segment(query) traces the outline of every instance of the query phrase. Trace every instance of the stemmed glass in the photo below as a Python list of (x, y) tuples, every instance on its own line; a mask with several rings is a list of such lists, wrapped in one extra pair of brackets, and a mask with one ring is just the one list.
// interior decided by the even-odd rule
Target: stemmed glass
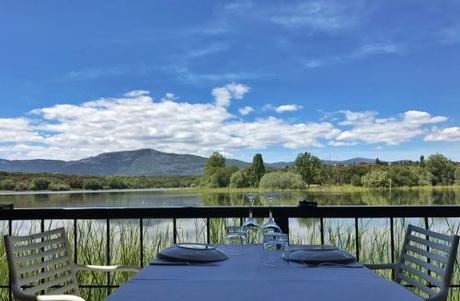
[[(243, 222), (242, 228), (245, 233), (247, 233), (247, 239), (248, 243), (254, 242), (257, 238), (260, 227), (256, 220), (253, 216), (253, 211), (254, 201), (257, 195), (253, 193), (248, 193), (243, 196), (246, 198), (250, 201), (251, 204), (249, 210), (249, 217), (245, 219), (244, 224)], [(250, 230), (254, 230), (256, 232), (255, 235), (252, 235), (252, 239), (250, 239), (249, 232)]]
[(263, 230), (269, 232), (282, 232), (280, 227), (278, 226), (273, 217), (272, 210), (272, 204), (273, 198), (277, 195), (274, 193), (270, 193), (264, 196), (266, 197), (266, 198), (269, 202), (269, 218), (268, 220), (262, 227)]

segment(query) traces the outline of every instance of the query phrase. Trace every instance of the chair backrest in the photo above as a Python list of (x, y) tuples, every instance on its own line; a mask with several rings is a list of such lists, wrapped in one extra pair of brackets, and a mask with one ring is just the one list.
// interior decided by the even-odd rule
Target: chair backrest
[(23, 293), (27, 295), (71, 294), (79, 296), (80, 292), (76, 279), (75, 269), (72, 260), (67, 238), (63, 228), (59, 228), (50, 231), (26, 236), (5, 236), (5, 245), (11, 280), (13, 288), (17, 288)]
[(442, 300), (446, 300), (451, 280), (458, 247), (459, 237), (456, 235), (451, 236), (435, 232), (411, 225), (409, 224), (405, 238), (399, 263), (395, 272), (395, 280), (400, 283), (409, 285), (415, 287), (416, 292), (427, 300), (435, 301)]

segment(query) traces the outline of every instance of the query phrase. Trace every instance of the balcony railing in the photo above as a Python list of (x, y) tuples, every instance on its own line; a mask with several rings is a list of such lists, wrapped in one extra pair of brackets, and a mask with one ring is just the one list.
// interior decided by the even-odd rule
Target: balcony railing
[[(105, 244), (105, 260), (108, 265), (111, 261), (111, 243), (112, 239), (111, 224), (114, 220), (129, 220), (138, 223), (139, 230), (138, 235), (140, 242), (137, 250), (141, 267), (146, 263), (144, 241), (145, 221), (153, 219), (172, 219), (172, 243), (176, 243), (178, 239), (178, 226), (177, 221), (183, 219), (201, 219), (205, 222), (206, 240), (207, 244), (214, 242), (211, 232), (211, 219), (235, 218), (241, 222), (248, 216), (249, 207), (150, 207), (144, 208), (134, 207), (128, 208), (110, 207), (90, 208), (0, 209), (0, 222), (7, 223), (6, 233), (13, 234), (13, 223), (20, 221), (34, 221), (39, 223), (39, 231), (45, 231), (46, 222), (57, 220), (64, 220), (71, 225), (74, 253), (74, 258), (77, 263), (80, 259), (78, 252), (78, 222), (92, 220), (105, 224)], [(365, 219), (384, 219), (388, 221), (389, 227), (389, 259), (394, 263), (400, 250), (395, 248), (396, 243), (395, 232), (395, 220), (403, 218), (417, 218), (426, 229), (430, 229), (430, 220), (440, 218), (460, 218), (460, 206), (335, 206), (297, 207), (275, 206), (271, 208), (277, 223), (285, 233), (290, 233), (290, 219), (301, 218), (315, 219), (318, 223), (319, 243), (324, 244), (326, 241), (325, 220), (346, 219), (352, 222), (351, 230), (354, 238), (354, 250), (350, 250), (360, 260), (360, 251), (364, 246), (360, 246), (360, 223)], [(111, 283), (109, 277), (105, 284), (82, 285), (83, 288), (104, 288), (109, 291), (118, 286)], [(270, 207), (253, 207), (253, 216), (262, 218), (269, 215)], [(3, 281), (0, 285), (0, 289), (8, 289), (8, 285)], [(451, 287), (460, 289), (460, 283), (452, 283)], [(0, 275), (0, 279), (5, 279), (7, 275)], [(9, 296), (11, 301), (11, 292)]]

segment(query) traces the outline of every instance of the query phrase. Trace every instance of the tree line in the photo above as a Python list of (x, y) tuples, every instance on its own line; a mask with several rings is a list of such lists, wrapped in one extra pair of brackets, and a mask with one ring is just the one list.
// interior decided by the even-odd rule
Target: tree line
[(407, 186), (452, 185), (456, 180), (460, 182), (460, 165), (439, 154), (432, 154), (426, 161), (423, 155), (418, 162), (404, 161), (390, 164), (377, 159), (374, 164), (364, 163), (348, 164), (336, 164), (324, 163), (317, 157), (308, 152), (300, 153), (292, 164), (280, 169), (272, 169), (266, 168), (261, 154), (256, 154), (253, 158), (253, 162), (248, 167), (241, 169), (234, 166), (226, 166), (224, 156), (216, 151), (206, 162), (204, 168), (204, 174), (200, 181), (200, 186), (213, 188), (222, 187), (232, 187), (236, 188), (251, 187), (286, 189), (302, 189), (311, 185), (346, 185), (361, 186), (373, 188), (386, 188)]
[(188, 187), (195, 185), (199, 179), (199, 176), (90, 176), (76, 175), (54, 174), (40, 173), (42, 174), (18, 173), (0, 172), (0, 190), (19, 191), (41, 191), (45, 190), (54, 191), (83, 190), (129, 189), (152, 188), (165, 188)]
[(361, 186), (373, 188), (384, 188), (408, 186), (451, 185), (456, 182), (460, 183), (460, 165), (440, 154), (434, 154), (425, 159), (422, 155), (417, 162), (408, 161), (389, 164), (378, 159), (372, 164), (365, 163), (349, 164), (331, 164), (322, 162), (319, 158), (308, 152), (300, 153), (292, 164), (279, 169), (267, 168), (264, 163), (262, 155), (258, 153), (254, 155), (252, 163), (246, 167), (241, 169), (235, 166), (226, 166), (226, 160), (222, 154), (215, 152), (205, 163), (203, 176), (93, 176), (54, 174), (36, 174), (0, 172), (0, 190), (19, 191), (42, 191), (46, 190), (55, 191), (82, 190), (163, 188), (197, 187), (216, 188), (222, 187), (243, 188), (248, 187), (274, 189), (303, 189), (312, 185), (346, 185)]

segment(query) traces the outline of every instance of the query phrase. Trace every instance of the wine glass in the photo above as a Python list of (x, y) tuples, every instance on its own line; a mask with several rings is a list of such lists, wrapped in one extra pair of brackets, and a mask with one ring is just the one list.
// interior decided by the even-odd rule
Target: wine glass
[[(243, 222), (242, 228), (246, 235), (248, 243), (253, 243), (257, 240), (259, 231), (260, 231), (260, 227), (256, 220), (253, 216), (253, 209), (254, 201), (257, 195), (253, 193), (248, 193), (244, 195), (251, 203), (249, 210), (249, 217), (245, 219), (244, 224)], [(250, 232), (256, 232), (251, 235), (250, 236)]]
[(278, 226), (273, 217), (272, 210), (272, 204), (273, 198), (277, 195), (274, 193), (270, 193), (264, 196), (266, 197), (266, 198), (269, 202), (269, 218), (267, 222), (262, 226), (263, 231), (272, 232), (282, 232), (280, 227)]

